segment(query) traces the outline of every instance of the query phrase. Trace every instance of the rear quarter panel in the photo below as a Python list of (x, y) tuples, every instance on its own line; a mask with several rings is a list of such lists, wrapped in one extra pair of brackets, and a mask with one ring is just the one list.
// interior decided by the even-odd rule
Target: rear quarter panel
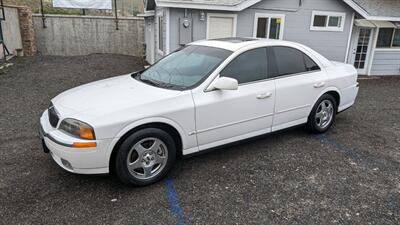
[(328, 76), (327, 87), (334, 87), (338, 89), (340, 97), (340, 101), (338, 109), (339, 112), (349, 107), (354, 104), (358, 91), (358, 84), (357, 80), (358, 76), (356, 69), (351, 65), (338, 62), (332, 62), (332, 66), (325, 68)]

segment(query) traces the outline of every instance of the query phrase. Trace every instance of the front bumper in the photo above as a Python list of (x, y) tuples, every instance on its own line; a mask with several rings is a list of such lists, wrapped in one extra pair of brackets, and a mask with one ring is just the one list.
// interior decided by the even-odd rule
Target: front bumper
[(72, 137), (56, 129), (51, 126), (48, 118), (47, 109), (42, 115), (40, 119), (40, 124), (39, 133), (42, 143), (44, 152), (50, 153), (54, 161), (61, 167), (69, 172), (81, 174), (103, 174), (109, 172), (109, 160), (106, 154), (113, 139), (96, 140), (97, 147), (85, 148), (75, 148), (71, 147), (73, 142), (82, 142), (83, 140)]

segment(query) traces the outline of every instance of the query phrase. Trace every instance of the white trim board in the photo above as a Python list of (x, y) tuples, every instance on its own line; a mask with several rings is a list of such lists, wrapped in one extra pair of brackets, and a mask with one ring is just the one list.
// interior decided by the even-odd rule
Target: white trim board
[(165, 30), (166, 28), (165, 41), (165, 55), (168, 55), (170, 52), (170, 8), (167, 8), (166, 11), (166, 15), (165, 20), (166, 26)]
[(236, 37), (237, 27), (237, 14), (233, 14), (217, 13), (207, 13), (207, 17), (206, 32), (206, 39), (209, 39), (209, 35), (210, 21), (210, 17), (230, 18), (233, 18), (233, 33), (232, 37)]
[(350, 54), (350, 49), (351, 41), (353, 33), (355, 17), (355, 13), (353, 11), (352, 17), (349, 33), (348, 41), (346, 50), (345, 61), (343, 62), (348, 63), (348, 59)]
[(258, 18), (269, 18), (268, 20), (267, 29), (267, 33), (266, 35), (269, 40), (269, 36), (270, 26), (269, 28), (271, 18), (280, 18), (281, 20), (281, 27), (279, 37), (280, 40), (284, 39), (283, 38), (285, 23), (285, 14), (277, 14), (259, 13), (255, 13), (254, 17), (253, 28), (253, 37), (255, 38), (257, 34)]
[[(160, 10), (156, 12), (155, 21), (156, 27), (155, 25), (157, 37), (156, 42), (156, 49), (157, 53), (163, 56), (166, 50), (164, 47), (163, 51), (161, 50), (160, 49), (160, 33), (164, 32), (162, 31), (160, 31), (160, 17), (164, 17), (164, 21), (165, 19), (164, 9), (160, 9)], [(165, 44), (165, 37), (163, 37), (163, 44)]]
[(372, 47), (370, 55), (368, 68), (367, 73), (367, 75), (370, 75), (371, 74), (372, 66), (375, 54), (376, 47), (378, 39), (379, 32), (380, 28), (379, 27), (372, 30), (375, 32), (373, 36), (374, 38), (372, 43)]

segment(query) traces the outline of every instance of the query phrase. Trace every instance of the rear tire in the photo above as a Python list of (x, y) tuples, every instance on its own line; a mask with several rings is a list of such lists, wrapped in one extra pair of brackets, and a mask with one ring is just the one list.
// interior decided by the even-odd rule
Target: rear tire
[(323, 133), (327, 131), (332, 125), (335, 119), (335, 118), (337, 111), (337, 103), (335, 99), (332, 95), (328, 94), (323, 94), (318, 100), (314, 106), (308, 118), (307, 127), (310, 132), (315, 133)]
[(168, 172), (172, 167), (176, 159), (176, 146), (173, 138), (166, 131), (156, 128), (145, 128), (147, 129), (140, 130), (127, 137), (122, 143), (115, 158), (115, 172), (118, 178), (124, 183), (137, 186), (146, 186), (154, 183), (165, 177)]

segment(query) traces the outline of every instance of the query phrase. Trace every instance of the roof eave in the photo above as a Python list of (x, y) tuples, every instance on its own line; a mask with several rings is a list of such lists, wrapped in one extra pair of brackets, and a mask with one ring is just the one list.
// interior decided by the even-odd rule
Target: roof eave
[(342, 0), (358, 13), (366, 19), (369, 20), (387, 21), (400, 21), (400, 17), (394, 17), (376, 16), (372, 16), (366, 11), (361, 7), (353, 1), (351, 0)]
[(238, 4), (234, 5), (213, 4), (199, 3), (194, 3), (186, 2), (188, 3), (174, 2), (160, 1), (156, 0), (156, 5), (159, 7), (181, 8), (195, 9), (212, 10), (233, 11), (241, 11), (263, 0), (252, 0), (244, 1)]

